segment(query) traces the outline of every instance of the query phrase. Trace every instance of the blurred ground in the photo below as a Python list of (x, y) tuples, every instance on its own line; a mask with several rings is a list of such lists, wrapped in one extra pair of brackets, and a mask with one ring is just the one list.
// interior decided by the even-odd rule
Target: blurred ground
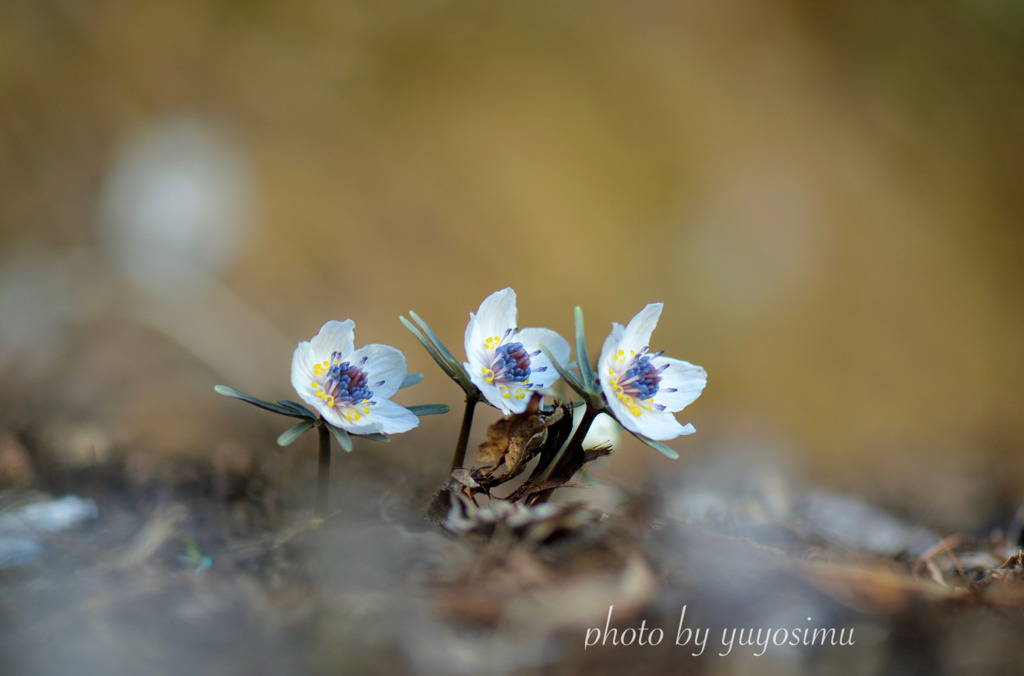
[[(119, 614), (134, 598), (152, 599), (153, 625), (118, 616), (106, 633), (78, 634), (64, 658), (70, 666), (86, 643), (99, 653), (128, 625), (153, 627), (154, 665), (173, 653), (180, 640), (207, 654), (218, 641), (163, 632), (167, 616), (207, 628), (225, 616), (237, 623), (222, 640), (234, 646), (258, 626), (269, 639), (251, 659), (323, 672), (339, 660), (386, 658), (426, 674), (445, 668), (426, 660), (429, 630), (401, 632), (418, 641), (399, 657), (392, 650), (395, 626), (434, 616), (405, 597), (352, 598), (328, 583), (331, 547), (347, 548), (352, 529), (371, 539), (384, 513), (442, 551), (478, 552), (413, 523), (442, 481), (459, 422), (460, 397), (396, 320), (414, 308), (459, 354), (467, 314), (492, 290), (514, 285), (523, 325), (571, 332), (572, 307), (584, 308), (592, 356), (613, 321), (624, 322), (653, 300), (667, 304), (653, 347), (704, 366), (710, 375), (706, 393), (682, 415), (696, 435), (673, 443), (683, 458), (674, 463), (628, 440), (603, 466), (616, 499), (630, 503), (670, 491), (655, 480), (713, 464), (717, 458), (763, 458), (796, 487), (843, 491), (939, 535), (967, 533), (994, 548), (993, 528), (1015, 541), (1011, 519), (1023, 496), (1020, 344), (1024, 332), (1024, 15), (1014, 3), (89, 3), (11, 1), (0, 6), (0, 479), (5, 505), (74, 493), (97, 500), (98, 519), (21, 572), (3, 572), (6, 624), (33, 618), (3, 650), (29, 673), (49, 672), (32, 661), (70, 627), (56, 624), (62, 602)], [(321, 543), (309, 532), (274, 547), (281, 533), (303, 521), (313, 474), (312, 441), (282, 451), (272, 445), (283, 425), (213, 394), (215, 382), (271, 399), (291, 396), (287, 368), (296, 342), (311, 337), (327, 318), (356, 320), (356, 342), (385, 342), (406, 351), (411, 368), (428, 379), (402, 393), (399, 403), (447, 402), (454, 411), (385, 446), (361, 446), (338, 462), (338, 485), (384, 486), (394, 500), (343, 498), (368, 511), (328, 523)], [(633, 533), (628, 548), (675, 594), (672, 612), (701, 585), (670, 578), (642, 534), (664, 517), (617, 516)], [(917, 624), (920, 614), (869, 616), (881, 646), (894, 635), (947, 636)], [(537, 660), (523, 669), (587, 658), (532, 637)], [(155, 516), (172, 511), (152, 556), (141, 557), (140, 535)], [(380, 628), (382, 638), (341, 642), (335, 620)], [(212, 567), (190, 577), (187, 550), (212, 553)], [(985, 634), (969, 611), (954, 615), (960, 635)], [(998, 630), (976, 664), (1000, 664)], [(225, 607), (166, 611), (175, 597)], [(389, 599), (381, 618), (343, 610)], [(612, 556), (608, 570), (637, 570), (630, 555)], [(124, 595), (104, 602), (110, 583), (127, 578)], [(724, 659), (708, 671), (750, 668)], [(424, 558), (435, 576), (446, 553)], [(481, 410), (473, 439), (494, 415)]]

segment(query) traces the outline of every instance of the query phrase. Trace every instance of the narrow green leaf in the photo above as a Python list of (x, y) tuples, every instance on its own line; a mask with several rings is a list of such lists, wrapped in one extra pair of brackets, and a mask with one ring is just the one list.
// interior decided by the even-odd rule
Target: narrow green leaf
[(428, 404), (424, 405), (417, 405), (405, 407), (410, 411), (417, 416), (435, 415), (448, 413), (450, 409), (448, 405), (436, 404)]
[(409, 311), (410, 316), (419, 326), (427, 337), (443, 357), (451, 363), (457, 366), (462, 364), (456, 359), (439, 338), (422, 319), (413, 310)]
[(305, 420), (289, 428), (277, 438), (277, 444), (283, 447), (287, 446), (294, 442), (297, 438), (315, 426), (315, 420)]
[(351, 438), (345, 429), (343, 429), (330, 424), (325, 421), (321, 423), (326, 425), (342, 449), (346, 452), (351, 452), (352, 448), (353, 448)]
[(586, 400), (589, 400), (589, 395), (586, 389), (574, 374), (566, 370), (558, 364), (554, 357), (545, 347), (541, 347), (547, 357), (559, 375), (575, 392)]
[(631, 433), (642, 442), (658, 451), (670, 459), (678, 459), (679, 457), (678, 453), (664, 444), (637, 433)]
[(576, 306), (574, 312), (576, 360), (582, 383), (588, 390), (594, 390), (596, 386), (596, 379), (586, 350), (585, 337), (583, 314), (581, 307)]
[(402, 322), (417, 338), (446, 374), (462, 388), (468, 397), (472, 397), (478, 400), (482, 398), (463, 366), (448, 350), (421, 318), (414, 312), (410, 310), (410, 314), (419, 326), (415, 326), (408, 320), (400, 316)]
[(423, 334), (419, 329), (403, 316), (398, 317), (403, 324), (415, 336), (438, 365), (452, 380), (461, 383), (459, 378), (449, 362), (443, 356)]
[(289, 400), (278, 400), (277, 403), (284, 407), (292, 409), (298, 414), (315, 419), (318, 415), (303, 405), (297, 402)]
[(222, 385), (216, 385), (214, 389), (219, 394), (241, 400), (263, 409), (279, 414), (291, 417), (300, 418), (307, 418), (308, 416), (304, 413), (300, 413), (290, 408), (254, 397), (254, 396), (246, 394), (228, 386)]
[(351, 435), (354, 436), (358, 436), (359, 438), (373, 440), (371, 441), (383, 442), (385, 443), (390, 441), (390, 437), (384, 434), (380, 433), (369, 433), (371, 434)]
[(419, 383), (424, 379), (424, 374), (420, 373), (411, 373), (406, 375), (406, 376), (400, 385), (398, 389), (403, 389)]

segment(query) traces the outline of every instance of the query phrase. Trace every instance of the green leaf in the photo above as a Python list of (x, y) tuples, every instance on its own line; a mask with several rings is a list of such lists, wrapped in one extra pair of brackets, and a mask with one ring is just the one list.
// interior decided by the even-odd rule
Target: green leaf
[(424, 374), (420, 373), (409, 373), (403, 380), (398, 389), (403, 389), (419, 383), (424, 379)]
[(346, 452), (351, 452), (353, 448), (351, 438), (346, 430), (335, 426), (323, 421), (322, 424), (326, 425), (342, 449)]
[(214, 389), (219, 394), (230, 397), (239, 399), (258, 407), (272, 412), (291, 417), (300, 418), (305, 418), (310, 417), (305, 413), (300, 413), (293, 409), (282, 405), (263, 400), (241, 392), (228, 386), (222, 385), (216, 385)]
[(419, 329), (403, 316), (398, 317), (403, 325), (414, 334), (414, 335), (424, 347), (428, 353), (447, 375), (453, 380), (461, 384), (461, 381), (449, 362), (443, 356), (423, 334)]
[(574, 312), (576, 360), (582, 383), (587, 389), (592, 391), (596, 389), (596, 378), (591, 365), (586, 348), (583, 315), (581, 307), (576, 306)]
[(315, 419), (318, 415), (303, 405), (297, 402), (289, 400), (278, 400), (277, 403), (284, 407), (292, 409), (298, 414), (305, 415), (303, 416)]
[(354, 436), (358, 436), (359, 438), (366, 439), (379, 442), (389, 442), (391, 438), (386, 435), (381, 433), (369, 433), (371, 434), (351, 435)]
[(410, 316), (419, 326), (440, 354), (448, 361), (456, 367), (461, 367), (461, 363), (456, 359), (439, 338), (430, 328), (413, 310), (409, 311)]
[(277, 439), (277, 444), (283, 447), (287, 446), (294, 442), (296, 439), (307, 431), (313, 428), (316, 424), (316, 420), (305, 420), (291, 427), (281, 434)]
[(415, 312), (410, 311), (410, 315), (417, 322), (418, 326), (414, 324), (403, 316), (399, 317), (404, 326), (413, 333), (446, 374), (462, 388), (468, 397), (477, 400), (484, 399), (469, 377), (461, 363), (452, 355), (424, 321)]
[(448, 405), (436, 404), (428, 404), (424, 405), (417, 405), (405, 407), (410, 411), (417, 416), (435, 415), (448, 413), (450, 409)]
[(669, 447), (662, 443), (649, 438), (641, 434), (635, 433), (631, 433), (642, 442), (658, 451), (670, 459), (678, 459), (679, 457), (678, 453)]
[(552, 354), (543, 346), (541, 348), (561, 378), (580, 396), (586, 401), (590, 400), (592, 396), (582, 384), (575, 375), (561, 367)]

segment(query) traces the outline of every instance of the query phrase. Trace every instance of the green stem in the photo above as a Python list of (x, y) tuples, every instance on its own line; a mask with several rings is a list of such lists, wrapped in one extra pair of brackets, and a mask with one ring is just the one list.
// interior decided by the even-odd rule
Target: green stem
[(318, 427), (319, 437), (319, 447), (318, 470), (315, 510), (315, 515), (319, 517), (325, 517), (328, 509), (329, 487), (331, 455), (330, 440), (330, 433), (325, 423), (321, 423)]
[[(583, 453), (583, 443), (594, 420), (600, 411), (586, 404), (583, 416), (574, 434), (562, 451), (558, 458), (553, 464), (547, 475), (548, 479), (557, 475), (572, 457), (576, 457), (578, 461)], [(530, 504), (539, 504), (547, 502), (555, 489), (551, 488), (538, 493)]]
[(469, 435), (471, 429), (475, 407), (479, 400), (475, 397), (467, 396), (465, 409), (458, 441), (455, 449), (451, 466), (451, 471), (464, 466), (465, 458)]

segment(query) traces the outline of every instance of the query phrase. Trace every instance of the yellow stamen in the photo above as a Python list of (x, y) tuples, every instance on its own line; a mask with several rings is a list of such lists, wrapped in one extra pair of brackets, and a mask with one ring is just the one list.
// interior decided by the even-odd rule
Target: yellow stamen
[[(618, 384), (617, 377), (613, 376), (608, 380), (616, 396), (627, 408), (634, 417), (638, 417), (642, 414), (643, 410), (635, 401), (633, 398), (626, 394), (623, 387)], [(645, 404), (646, 410), (651, 410), (652, 406)], [(654, 400), (650, 398), (649, 402)]]

